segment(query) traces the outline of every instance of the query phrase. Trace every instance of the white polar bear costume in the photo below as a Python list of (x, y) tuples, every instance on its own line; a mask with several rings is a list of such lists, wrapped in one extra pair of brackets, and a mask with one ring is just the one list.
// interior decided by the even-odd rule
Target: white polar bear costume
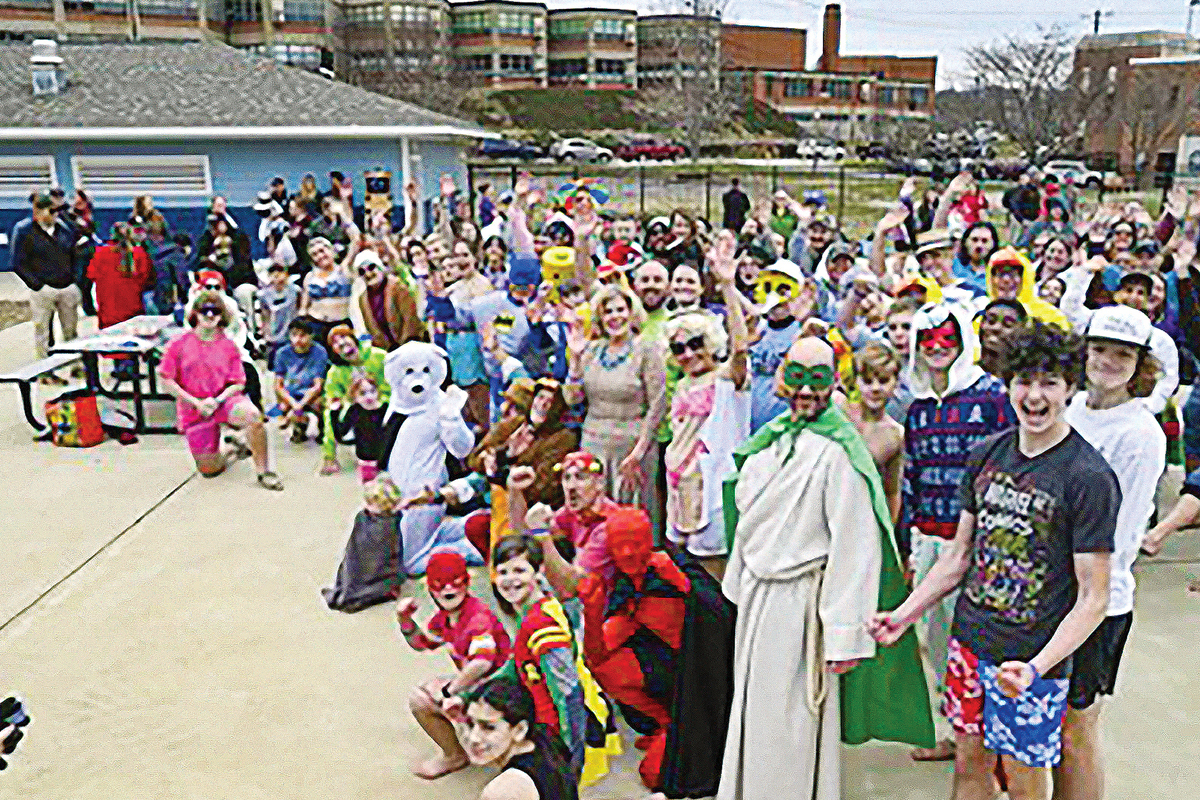
[[(442, 348), (423, 342), (408, 342), (386, 355), (384, 373), (392, 391), (384, 421), (385, 451), (380, 463), (407, 500), (430, 488), (438, 490), (448, 482), (449, 476), (445, 461), (447, 453), (457, 458), (464, 458), (474, 446), (474, 436), (461, 415), (467, 394), (454, 385), (448, 392), (440, 388), (447, 375), (448, 357)], [(461, 526), (446, 519), (442, 505), (416, 505), (402, 512), (400, 527), (403, 569), (409, 577), (423, 574), (433, 549), (450, 549), (462, 554), (471, 565), (483, 564), (482, 559), (465, 537)]]

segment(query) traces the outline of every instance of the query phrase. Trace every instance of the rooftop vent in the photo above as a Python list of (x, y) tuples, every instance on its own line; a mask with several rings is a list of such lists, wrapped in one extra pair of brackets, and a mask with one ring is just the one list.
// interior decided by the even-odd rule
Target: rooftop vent
[(57, 41), (46, 39), (39, 39), (32, 42), (32, 53), (30, 62), (33, 90), (34, 96), (57, 94), (65, 87), (65, 77), (62, 70), (63, 59), (57, 54)]

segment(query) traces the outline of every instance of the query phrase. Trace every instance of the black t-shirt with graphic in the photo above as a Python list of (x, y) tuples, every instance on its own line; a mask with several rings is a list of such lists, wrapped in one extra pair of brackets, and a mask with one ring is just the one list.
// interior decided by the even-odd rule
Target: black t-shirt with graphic
[[(1029, 459), (1019, 451), (1016, 428), (985, 439), (971, 450), (958, 494), (963, 510), (976, 516), (971, 560), (956, 607), (952, 635), (982, 659), (998, 664), (1010, 660), (1028, 661), (1046, 645), (1075, 602), (1077, 589), (1073, 559), (1075, 553), (1111, 553), (1121, 495), (1117, 479), (1105, 459), (1075, 430), (1049, 450)], [(1048, 677), (1067, 677), (1071, 671), (1069, 658), (1049, 672)]]

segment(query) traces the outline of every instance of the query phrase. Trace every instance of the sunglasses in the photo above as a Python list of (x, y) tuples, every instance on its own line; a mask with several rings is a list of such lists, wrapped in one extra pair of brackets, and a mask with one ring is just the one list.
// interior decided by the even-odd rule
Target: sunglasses
[(685, 351), (690, 350), (694, 352), (701, 352), (705, 347), (705, 343), (703, 335), (698, 335), (693, 337), (685, 342), (673, 341), (669, 345), (671, 353), (677, 356), (683, 355)]
[(202, 285), (202, 289), (210, 291), (222, 291), (222, 286), (218, 283), (210, 283)]
[(372, 265), (358, 268), (357, 272), (360, 277), (364, 277), (368, 275), (376, 272), (376, 267)]
[(200, 316), (211, 317), (221, 317), (223, 309), (215, 306), (204, 306), (197, 311)]
[(784, 366), (783, 381), (786, 386), (793, 388), (799, 388), (808, 387), (813, 389), (822, 390), (830, 387), (834, 382), (834, 373), (832, 368), (826, 365), (818, 365), (807, 368), (795, 362), (789, 362)]
[(911, 322), (907, 323), (888, 323), (887, 330), (892, 331), (898, 331), (911, 330), (912, 326)]

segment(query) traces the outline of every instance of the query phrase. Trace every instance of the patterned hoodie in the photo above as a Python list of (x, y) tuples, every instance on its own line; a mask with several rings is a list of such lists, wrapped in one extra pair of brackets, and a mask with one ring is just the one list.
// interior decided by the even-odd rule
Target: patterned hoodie
[[(954, 537), (960, 512), (957, 492), (969, 449), (984, 438), (1014, 425), (1016, 418), (1001, 380), (984, 372), (973, 360), (978, 344), (968, 311), (955, 304), (929, 304), (914, 315), (907, 380), (914, 396), (906, 417), (904, 442), (905, 460), (902, 487), (902, 520), (900, 528), (902, 547), (907, 549), (909, 529), (914, 526), (923, 534), (950, 539)], [(918, 353), (919, 333), (942, 325), (948, 318), (953, 319), (962, 337), (962, 351), (950, 368), (946, 391), (940, 396), (932, 389), (930, 373)]]

